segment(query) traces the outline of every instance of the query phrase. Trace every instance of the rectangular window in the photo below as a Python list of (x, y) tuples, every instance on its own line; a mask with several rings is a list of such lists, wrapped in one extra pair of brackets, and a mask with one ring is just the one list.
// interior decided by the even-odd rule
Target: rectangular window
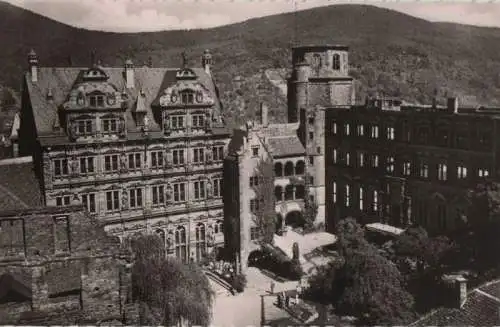
[(114, 133), (118, 132), (118, 128), (119, 124), (118, 123), (118, 119), (114, 118), (109, 118), (111, 119), (102, 119), (102, 132), (106, 134)]
[(394, 157), (390, 156), (388, 157), (387, 158), (387, 162), (386, 171), (389, 173), (393, 173), (394, 171), (394, 161), (395, 161)]
[(204, 115), (200, 114), (202, 115), (193, 115), (192, 118), (192, 127), (199, 128), (204, 127), (205, 125), (204, 119)]
[(151, 168), (156, 168), (156, 169), (164, 167), (163, 166), (164, 161), (163, 156), (163, 151), (155, 151), (151, 152)]
[(407, 161), (403, 163), (403, 175), (408, 176), (412, 175), (411, 174), (411, 163)]
[(445, 181), (447, 180), (447, 165), (442, 163), (441, 163), (439, 164), (438, 165), (438, 180)]
[(60, 253), (69, 252), (70, 248), (69, 243), (69, 224), (68, 217), (54, 217), (53, 225), (54, 239), (54, 249), (56, 253)]
[(255, 157), (259, 156), (259, 147), (257, 146), (253, 146), (252, 149), (252, 156)]
[(224, 146), (215, 146), (212, 148), (213, 160), (214, 161), (222, 161), (224, 158)]
[(200, 200), (205, 198), (205, 182), (203, 181), (198, 181), (194, 182), (194, 199), (196, 200)]
[(223, 195), (223, 179), (219, 178), (213, 180), (213, 192), (214, 197), (222, 197)]
[(364, 125), (358, 125), (357, 128), (357, 132), (358, 136), (364, 136)]
[(337, 186), (336, 182), (333, 182), (332, 185), (332, 198), (334, 205), (337, 201)]
[(104, 170), (107, 172), (117, 171), (118, 169), (118, 155), (107, 155), (104, 157), (105, 161), (105, 165)]
[(313, 156), (309, 156), (309, 164), (312, 164), (310, 165), (314, 164), (314, 157)]
[(336, 135), (337, 133), (337, 124), (336, 122), (332, 122), (331, 127), (332, 134)]
[(360, 167), (364, 167), (364, 153), (360, 152), (359, 154), (358, 152), (358, 166)]
[(346, 166), (350, 166), (351, 162), (350, 161), (350, 153), (347, 152), (345, 158), (345, 162)]
[(314, 133), (313, 132), (309, 132), (309, 139), (311, 142), (314, 138)]
[(489, 172), (488, 169), (484, 169), (480, 168), (482, 169), (478, 169), (478, 176), (481, 177), (487, 177), (489, 176)]
[(373, 154), (372, 161), (372, 165), (374, 168), (378, 168), (379, 164), (379, 156), (375, 154), (374, 156)]
[(249, 180), (250, 186), (251, 187), (260, 185), (259, 184), (259, 180), (258, 176), (251, 176)]
[(350, 124), (348, 123), (346, 123), (344, 127), (344, 131), (346, 136), (349, 136), (350, 134)]
[(348, 207), (350, 206), (350, 195), (351, 197), (350, 191), (350, 187), (351, 186), (347, 185), (345, 187), (345, 206)]
[(199, 164), (204, 162), (204, 148), (194, 148), (193, 151), (193, 163), (195, 164)]
[(152, 186), (151, 190), (152, 192), (152, 205), (155, 206), (162, 205), (165, 203), (164, 190), (164, 186), (162, 185), (158, 185), (156, 186)]
[(375, 139), (379, 137), (379, 131), (378, 126), (371, 126), (371, 138), (375, 138)]
[(259, 211), (259, 201), (256, 199), (251, 199), (250, 202), (250, 211), (255, 214), (256, 213)]
[(141, 161), (141, 153), (131, 153), (129, 154), (128, 155), (128, 166), (130, 170), (135, 170), (140, 169), (142, 168)]
[(129, 204), (130, 208), (138, 208), (142, 207), (143, 203), (142, 198), (142, 189), (140, 188), (136, 188), (134, 189), (130, 189), (129, 192)]
[(337, 162), (338, 157), (338, 153), (337, 149), (333, 149), (332, 154), (333, 163), (336, 164)]
[(185, 126), (184, 120), (184, 116), (182, 115), (174, 115), (172, 116), (171, 117), (171, 125), (172, 129), (183, 129)]
[(94, 157), (81, 157), (80, 160), (80, 173), (83, 174), (88, 174), (93, 173), (95, 172), (94, 167)]
[(364, 196), (363, 192), (363, 188), (361, 186), (359, 189), (359, 210), (363, 210), (364, 208), (364, 204), (363, 200), (364, 202), (363, 196)]
[(184, 165), (185, 161), (184, 156), (184, 150), (182, 149), (176, 149), (172, 151), (173, 155), (173, 165), (179, 166), (180, 165)]
[(104, 96), (102, 95), (91, 95), (89, 98), (90, 106), (93, 107), (104, 107)]
[(109, 212), (115, 211), (119, 210), (119, 191), (115, 190), (113, 191), (107, 191), (106, 194), (106, 210)]
[(395, 138), (395, 128), (393, 127), (387, 127), (386, 129), (387, 139), (390, 140), (394, 140)]
[(466, 179), (467, 177), (467, 168), (463, 166), (458, 166), (457, 169), (457, 178), (460, 179)]
[(421, 162), (420, 165), (419, 173), (420, 177), (424, 178), (428, 178), (428, 164), (423, 162)]
[(92, 133), (92, 120), (90, 119), (81, 119), (83, 120), (78, 120), (76, 121), (77, 131), (79, 135), (87, 135)]
[(184, 183), (175, 183), (177, 184), (173, 184), (174, 194), (174, 202), (185, 202), (186, 200), (186, 184)]
[(84, 206), (85, 209), (90, 213), (96, 213), (96, 198), (95, 193), (89, 193), (87, 194), (82, 194), (82, 202)]
[(374, 190), (373, 193), (373, 211), (378, 211), (379, 207), (379, 204), (378, 191)]
[(71, 199), (70, 195), (66, 195), (62, 196), (56, 196), (56, 206), (60, 207), (62, 206), (66, 206), (70, 205), (70, 201)]
[(257, 240), (259, 237), (259, 231), (258, 227), (251, 227), (250, 230), (250, 240)]
[(53, 159), (54, 171), (53, 169), (55, 178), (56, 177), (67, 176), (68, 174), (68, 163), (67, 159), (55, 159), (54, 161)]

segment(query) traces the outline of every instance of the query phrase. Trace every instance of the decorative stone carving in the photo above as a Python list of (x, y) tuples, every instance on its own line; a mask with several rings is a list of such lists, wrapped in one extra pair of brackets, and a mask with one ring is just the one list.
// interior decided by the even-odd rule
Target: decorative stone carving
[(165, 196), (166, 200), (167, 203), (171, 203), (173, 199), (173, 189), (171, 185), (169, 183), (166, 188)]
[(209, 198), (209, 199), (213, 197), (213, 186), (211, 181), (209, 179), (206, 183), (206, 188), (207, 198)]
[(128, 195), (126, 190), (122, 190), (122, 208), (124, 209), (128, 207)]
[(210, 113), (206, 113), (205, 122), (205, 127), (207, 130), (211, 130), (212, 126), (212, 117)]
[(171, 168), (173, 164), (172, 151), (169, 149), (168, 148), (165, 152), (164, 161), (164, 166), (167, 168)]
[(69, 161), (69, 166), (71, 174), (76, 175), (74, 174), (78, 174), (78, 161), (76, 157), (77, 156), (72, 156), (70, 160)]
[(122, 117), (119, 121), (119, 132), (120, 136), (125, 136), (125, 132), (126, 130), (125, 125), (125, 121)]
[(212, 225), (209, 225), (207, 232), (207, 245), (209, 246), (213, 246), (214, 242), (214, 230)]
[(164, 127), (164, 131), (165, 133), (169, 133), (171, 132), (171, 128), (170, 117), (167, 115), (164, 116), (164, 121), (163, 125)]
[(174, 242), (172, 230), (167, 233), (166, 242), (166, 247), (169, 252), (173, 250), (174, 246)]
[(212, 164), (213, 159), (213, 155), (212, 150), (210, 145), (207, 145), (207, 146), (205, 150), (206, 163), (210, 164), (211, 162)]
[(120, 157), (120, 167), (122, 171), (128, 170), (127, 169), (127, 162), (125, 153), (122, 153)]

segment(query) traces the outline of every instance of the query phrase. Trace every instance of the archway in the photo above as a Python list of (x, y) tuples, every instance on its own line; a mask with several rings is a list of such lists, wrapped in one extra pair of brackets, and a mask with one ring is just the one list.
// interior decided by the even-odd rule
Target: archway
[(305, 222), (303, 216), (302, 212), (294, 210), (294, 211), (289, 212), (286, 216), (285, 220), (285, 224), (291, 226), (292, 228), (303, 227)]

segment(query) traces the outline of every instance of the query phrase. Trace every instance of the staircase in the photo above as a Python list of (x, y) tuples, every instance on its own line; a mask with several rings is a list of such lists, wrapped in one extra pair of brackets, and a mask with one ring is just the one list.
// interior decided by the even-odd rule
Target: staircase
[(207, 277), (208, 278), (212, 288), (215, 291), (216, 295), (225, 295), (227, 296), (232, 294), (235, 293), (231, 285), (227, 282), (212, 272), (207, 270), (204, 270), (204, 272)]

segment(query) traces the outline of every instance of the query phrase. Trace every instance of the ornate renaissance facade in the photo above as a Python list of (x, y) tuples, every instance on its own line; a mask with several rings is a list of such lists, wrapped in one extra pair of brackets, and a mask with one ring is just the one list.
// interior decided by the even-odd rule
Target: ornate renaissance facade
[(163, 239), (169, 255), (175, 255), (185, 261), (199, 261), (216, 246), (223, 245), (222, 178), (222, 165), (230, 135), (221, 118), (221, 106), (216, 85), (211, 73), (212, 57), (208, 50), (202, 56), (202, 68), (189, 68), (185, 57), (182, 69), (166, 68), (136, 67), (128, 59), (123, 68), (102, 67), (93, 63), (90, 68), (64, 67), (39, 67), (37, 55), (32, 51), (29, 56), (30, 71), (24, 76), (23, 88), (20, 151), (25, 154), (33, 154), (35, 166), (40, 179), (44, 202), (47, 206), (65, 206), (78, 201), (84, 204), (87, 211), (105, 224), (106, 231), (122, 240), (137, 233), (156, 233)]

